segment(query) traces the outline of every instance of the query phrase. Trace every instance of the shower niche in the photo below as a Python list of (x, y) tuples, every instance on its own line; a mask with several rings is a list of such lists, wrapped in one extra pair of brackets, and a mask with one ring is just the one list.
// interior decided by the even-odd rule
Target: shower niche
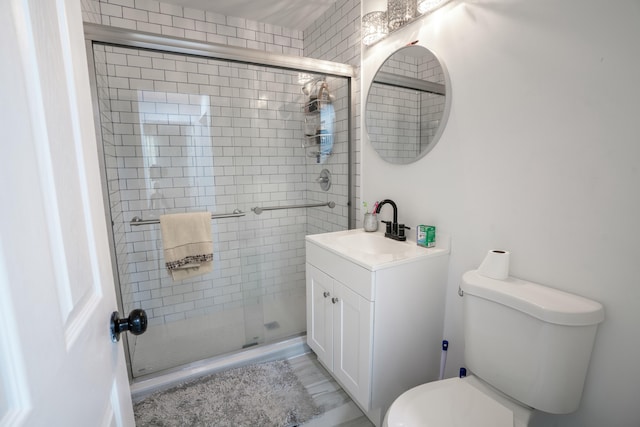
[(304, 119), (304, 134), (303, 147), (305, 148), (307, 156), (316, 159), (316, 163), (320, 164), (324, 164), (333, 152), (335, 126), (336, 124), (336, 115), (333, 103), (335, 97), (330, 93), (328, 84), (325, 78), (311, 80), (304, 85), (302, 91), (308, 97), (303, 105)]

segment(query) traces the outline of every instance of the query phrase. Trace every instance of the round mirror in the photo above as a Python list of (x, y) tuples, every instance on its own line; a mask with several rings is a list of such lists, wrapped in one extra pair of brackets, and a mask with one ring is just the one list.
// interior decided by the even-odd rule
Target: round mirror
[(424, 47), (414, 45), (401, 48), (390, 56), (382, 65), (376, 74), (369, 90), (366, 107), (366, 126), (372, 146), (383, 159), (391, 163), (406, 164), (417, 160), (430, 151), (438, 141), (443, 130), (448, 112), (447, 94), (450, 90), (444, 67), (432, 52)]

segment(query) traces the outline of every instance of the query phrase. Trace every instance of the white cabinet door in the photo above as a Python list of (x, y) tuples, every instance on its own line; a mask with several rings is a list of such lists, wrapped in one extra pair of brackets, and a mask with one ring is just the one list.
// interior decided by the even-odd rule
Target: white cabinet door
[(0, 17), (0, 50), (2, 57), (0, 68), (0, 128), (2, 132), (2, 154), (0, 158), (0, 201), (0, 323), (3, 327), (0, 336), (0, 426), (115, 426), (128, 427), (134, 424), (122, 343), (111, 343), (108, 320), (116, 304), (101, 189), (80, 6), (78, 0), (17, 1), (2, 1)]
[(350, 395), (362, 406), (368, 409), (370, 401), (371, 384), (373, 317), (373, 303), (364, 298), (311, 264), (306, 264), (307, 299), (307, 342), (318, 358), (332, 373)]
[(334, 281), (334, 297), (332, 297), (334, 331), (334, 360), (333, 371), (334, 375), (345, 388), (364, 409), (369, 409), (372, 361), (373, 303), (365, 299), (341, 283)]
[(331, 302), (334, 281), (331, 277), (309, 264), (306, 264), (307, 308), (307, 338), (308, 344), (322, 362), (331, 370), (333, 367), (333, 317), (332, 313), (333, 309)]

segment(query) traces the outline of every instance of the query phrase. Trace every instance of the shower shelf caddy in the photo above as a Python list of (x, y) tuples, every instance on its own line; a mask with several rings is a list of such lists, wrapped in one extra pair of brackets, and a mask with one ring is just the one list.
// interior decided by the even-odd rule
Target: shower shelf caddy
[(324, 163), (333, 151), (334, 136), (333, 132), (335, 125), (335, 113), (332, 101), (333, 96), (329, 92), (328, 86), (326, 81), (322, 80), (315, 83), (320, 85), (315, 94), (309, 95), (309, 100), (303, 105), (304, 119), (304, 129), (305, 137), (303, 141), (303, 146), (306, 150), (308, 157), (316, 158), (318, 163)]

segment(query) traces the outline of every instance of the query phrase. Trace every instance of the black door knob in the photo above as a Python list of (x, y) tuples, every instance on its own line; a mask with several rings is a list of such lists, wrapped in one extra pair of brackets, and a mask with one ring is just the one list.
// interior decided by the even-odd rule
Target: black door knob
[(139, 335), (145, 332), (147, 328), (147, 316), (144, 310), (140, 309), (135, 309), (130, 312), (129, 317), (120, 319), (118, 311), (114, 311), (111, 316), (110, 324), (111, 338), (113, 342), (119, 341), (121, 332), (128, 331), (135, 335)]

